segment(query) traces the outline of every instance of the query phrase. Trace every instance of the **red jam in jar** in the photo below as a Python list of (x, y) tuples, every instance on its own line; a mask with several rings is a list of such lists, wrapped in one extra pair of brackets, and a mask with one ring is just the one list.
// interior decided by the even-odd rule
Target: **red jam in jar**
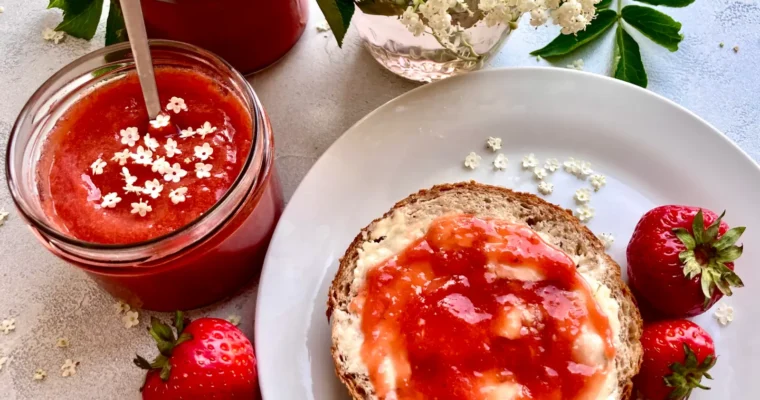
[(596, 302), (584, 278), (576, 271), (574, 262), (563, 252), (548, 244), (528, 227), (495, 220), (460, 215), (439, 218), (433, 222), (426, 235), (412, 244), (401, 253), (368, 271), (363, 288), (351, 306), (360, 316), (364, 338), (361, 354), (380, 399), (549, 399), (558, 400), (596, 398), (604, 388), (606, 376), (614, 362), (615, 350), (609, 321)]
[(270, 123), (251, 87), (240, 74), (210, 52), (178, 42), (151, 41), (151, 48), (163, 112), (154, 122), (149, 120), (128, 43), (111, 46), (90, 54), (64, 68), (41, 87), (23, 109), (13, 129), (8, 149), (9, 187), (18, 208), (39, 239), (51, 252), (86, 271), (93, 279), (113, 295), (141, 308), (165, 311), (196, 308), (232, 295), (258, 275), (266, 249), (283, 207), (281, 190), (274, 166), (274, 147)]
[(307, 21), (308, 13), (308, 0), (141, 0), (147, 31), (150, 38), (170, 39), (186, 42), (208, 49), (222, 57), (243, 73), (252, 73), (269, 65), (281, 58), (297, 41), (303, 32)]

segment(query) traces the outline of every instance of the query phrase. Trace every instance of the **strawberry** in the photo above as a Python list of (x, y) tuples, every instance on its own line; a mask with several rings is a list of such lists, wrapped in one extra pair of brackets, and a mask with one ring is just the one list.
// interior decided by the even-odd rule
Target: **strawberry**
[(258, 398), (258, 390), (256, 361), (251, 343), (238, 328), (225, 320), (213, 318), (202, 318), (191, 322), (183, 316), (183, 312), (177, 312), (174, 324), (177, 332), (176, 336), (170, 327), (162, 323), (157, 318), (151, 318), (150, 333), (157, 343), (160, 353), (152, 363), (137, 355), (134, 361), (138, 367), (148, 370), (144, 386), (140, 389), (144, 400), (159, 399), (167, 400), (176, 399), (227, 399), (232, 398), (251, 399)]
[(716, 363), (714, 342), (707, 332), (693, 322), (686, 320), (671, 320), (658, 322), (645, 326), (641, 339), (643, 350), (643, 361), (638, 375), (633, 378), (634, 391), (638, 393), (638, 397), (644, 400), (674, 400), (687, 399), (694, 388), (707, 389), (701, 382), (702, 378), (712, 379), (708, 372)]
[(729, 228), (721, 217), (708, 210), (685, 206), (669, 205), (655, 208), (646, 213), (637, 224), (627, 249), (628, 273), (629, 281), (640, 302), (646, 304), (662, 316), (681, 318), (699, 315), (707, 310), (724, 295), (731, 296), (732, 287), (742, 287), (743, 283), (734, 270), (733, 262), (742, 254), (743, 247), (734, 245), (744, 231), (744, 227)]

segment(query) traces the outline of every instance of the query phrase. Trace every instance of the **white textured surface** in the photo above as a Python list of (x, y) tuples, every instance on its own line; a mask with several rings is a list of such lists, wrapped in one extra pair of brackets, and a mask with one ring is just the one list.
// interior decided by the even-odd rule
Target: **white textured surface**
[[(11, 211), (10, 219), (0, 229), (0, 319), (16, 318), (16, 331), (0, 337), (0, 357), (11, 357), (0, 371), (0, 399), (137, 399), (143, 373), (130, 363), (134, 353), (155, 354), (145, 331), (147, 316), (143, 314), (138, 328), (125, 329), (111, 306), (115, 301), (95, 286), (84, 274), (55, 258), (43, 249), (15, 213), (5, 184), (0, 184), (0, 207)], [(288, 198), (308, 169), (341, 133), (374, 108), (416, 86), (383, 70), (358, 44), (355, 34), (350, 32), (343, 50), (338, 49), (329, 33), (316, 33), (315, 25), (323, 19), (313, 4), (311, 21), (301, 41), (281, 62), (251, 79), (269, 114), (275, 129), (279, 169)], [(668, 12), (684, 24), (685, 38), (678, 53), (671, 53), (642, 39), (641, 43), (651, 89), (691, 109), (723, 131), (755, 159), (760, 159), (760, 92), (760, 5), (750, 0), (698, 0), (692, 7)], [(102, 45), (103, 27), (92, 42), (69, 38), (58, 46), (42, 40), (41, 31), (60, 22), (59, 10), (46, 10), (47, 0), (0, 0), (5, 10), (0, 16), (0, 146), (1, 177), (4, 182), (5, 147), (10, 126), (26, 100), (45, 79), (70, 61)], [(536, 61), (526, 53), (547, 43), (556, 33), (554, 28), (533, 29), (525, 25), (514, 34), (491, 64), (502, 66), (548, 64)], [(225, 317), (232, 313), (242, 315), (242, 329), (251, 336), (253, 332), (254, 287), (226, 302), (192, 314)], [(608, 34), (603, 41), (587, 48), (578, 55), (556, 62), (561, 67), (582, 56), (587, 71), (607, 73), (610, 67), (612, 36)], [(61, 378), (59, 368), (68, 357), (81, 362), (75, 377)], [(69, 337), (72, 347), (63, 350), (55, 347), (56, 337)], [(48, 376), (42, 383), (31, 379), (36, 368), (46, 369)], [(736, 44), (741, 48), (737, 54), (730, 50)]]

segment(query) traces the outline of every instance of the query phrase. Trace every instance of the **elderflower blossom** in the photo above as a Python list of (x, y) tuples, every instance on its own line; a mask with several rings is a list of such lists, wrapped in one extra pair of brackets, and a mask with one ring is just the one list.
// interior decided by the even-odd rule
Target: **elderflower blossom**
[(139, 323), (139, 315), (137, 311), (127, 311), (122, 317), (122, 321), (125, 327), (126, 328), (130, 328), (138, 325)]
[(414, 36), (420, 36), (424, 31), (425, 27), (418, 14), (414, 10), (413, 6), (409, 6), (401, 16), (401, 21)]
[(33, 377), (33, 379), (39, 381), (45, 379), (45, 378), (47, 375), (46, 371), (45, 371), (42, 369), (38, 369), (34, 372)]
[(610, 248), (614, 242), (615, 239), (612, 234), (608, 233), (602, 233), (597, 235), (597, 238), (601, 241), (607, 251)]
[(591, 195), (589, 189), (585, 188), (581, 188), (581, 189), (576, 190), (574, 197), (577, 203), (582, 204), (588, 203), (591, 199)]
[(579, 220), (584, 223), (590, 221), (594, 216), (595, 212), (594, 208), (587, 204), (585, 204), (580, 207), (576, 209), (576, 215)]
[(182, 169), (180, 163), (174, 163), (170, 170), (164, 174), (164, 179), (171, 182), (178, 183), (180, 179), (187, 175), (187, 171)]
[(133, 162), (139, 165), (143, 165), (147, 166), (153, 163), (152, 157), (153, 153), (151, 150), (147, 150), (142, 147), (138, 145), (136, 153), (132, 153), (130, 156), (135, 161)]
[(604, 175), (598, 174), (593, 174), (589, 179), (592, 186), (593, 187), (595, 192), (600, 190), (600, 189), (606, 185), (606, 178)]
[(550, 183), (543, 181), (538, 184), (538, 190), (540, 193), (544, 195), (548, 195), (552, 193), (554, 188), (554, 185)]
[(499, 170), (503, 170), (507, 167), (508, 163), (508, 158), (503, 154), (498, 154), (494, 160), (493, 163), (494, 167)]
[(100, 158), (98, 158), (90, 167), (94, 175), (98, 175), (102, 174), (107, 163)]
[(42, 31), (42, 36), (44, 40), (55, 42), (53, 43), (58, 44), (65, 38), (65, 33), (62, 31), (56, 31), (49, 27), (47, 27)]
[(129, 127), (120, 131), (121, 143), (126, 145), (132, 148), (138, 140), (139, 142), (140, 136), (136, 127)]
[(195, 157), (200, 160), (203, 161), (207, 160), (213, 153), (213, 149), (208, 143), (204, 143), (203, 146), (195, 146), (194, 149), (195, 153)]
[(131, 153), (129, 149), (125, 149), (121, 152), (117, 152), (113, 154), (115, 155), (111, 158), (111, 162), (112, 161), (118, 162), (120, 166), (124, 166), (131, 157)]
[(15, 319), (10, 318), (12, 319), (3, 320), (0, 324), (0, 330), (3, 334), (7, 335), (8, 334), (16, 329), (15, 323)]
[(489, 137), (486, 142), (487, 147), (493, 151), (497, 151), (501, 149), (502, 147), (502, 140), (501, 138), (493, 137)]
[(122, 300), (118, 300), (114, 305), (114, 307), (119, 314), (129, 311), (131, 309), (130, 305)]
[(169, 196), (173, 204), (178, 204), (185, 201), (186, 200), (186, 196), (185, 196), (188, 190), (187, 187), (181, 187), (170, 191)]
[(176, 97), (171, 97), (169, 102), (166, 107), (167, 112), (168, 111), (174, 111), (177, 115), (181, 111), (187, 111), (187, 106), (185, 103), (184, 99)]
[(110, 193), (106, 194), (102, 199), (101, 207), (104, 208), (113, 208), (122, 200), (115, 191)]
[(213, 133), (217, 130), (217, 128), (212, 126), (207, 120), (195, 133), (201, 136), (201, 138), (205, 139), (205, 135)]
[(154, 138), (150, 137), (150, 135), (146, 133), (146, 134), (143, 138), (144, 143), (148, 149), (149, 149), (154, 152), (158, 149), (159, 145), (158, 141)]
[(551, 158), (546, 160), (544, 167), (548, 172), (556, 172), (559, 168), (559, 161), (555, 158)]
[(144, 216), (148, 213), (152, 211), (152, 207), (146, 202), (145, 202), (141, 199), (136, 203), (131, 203), (132, 211), (131, 209), (131, 214), (137, 214), (141, 217), (146, 217)]
[(479, 165), (481, 158), (481, 157), (474, 152), (470, 152), (465, 158), (464, 162), (464, 166), (467, 168), (472, 169), (476, 169)]
[(229, 317), (228, 315), (227, 321), (231, 323), (232, 325), (237, 326), (238, 326), (241, 320), (241, 317), (238, 315), (230, 315)]
[(185, 139), (193, 136), (197, 133), (196, 132), (195, 130), (191, 128), (187, 128), (187, 129), (180, 130), (180, 138)]
[(533, 169), (534, 178), (537, 180), (542, 181), (548, 175), (546, 170), (543, 168), (537, 167)]
[(170, 120), (170, 116), (167, 114), (158, 114), (155, 119), (150, 121), (150, 125), (154, 128), (157, 129), (165, 127), (169, 125)]
[(166, 157), (171, 158), (175, 155), (177, 154), (181, 154), (182, 153), (177, 147), (177, 142), (170, 138), (169, 138), (164, 146), (164, 148), (166, 151)]
[(66, 338), (58, 338), (56, 342), (56, 347), (61, 348), (65, 348), (69, 347), (70, 343), (68, 339)]
[(62, 373), (60, 374), (64, 377), (68, 377), (72, 376), (76, 374), (76, 368), (79, 364), (79, 362), (77, 361), (73, 361), (70, 359), (66, 359), (64, 363), (61, 368)]
[(164, 157), (157, 157), (153, 162), (151, 169), (152, 172), (158, 173), (162, 175), (167, 174), (171, 169), (171, 164), (167, 161), (166, 161)]
[(734, 308), (724, 303), (721, 303), (718, 308), (715, 312), (715, 317), (722, 326), (726, 326), (732, 322), (734, 318)]
[(522, 167), (525, 169), (530, 169), (534, 168), (538, 166), (538, 160), (534, 154), (532, 153), (531, 153), (523, 157), (522, 162)]
[(210, 164), (198, 163), (195, 164), (195, 168), (196, 176), (199, 178), (206, 178), (211, 176), (210, 171), (212, 169), (212, 165)]
[(150, 196), (150, 197), (155, 199), (159, 197), (162, 190), (163, 190), (163, 186), (156, 178), (151, 181), (146, 181), (142, 193)]

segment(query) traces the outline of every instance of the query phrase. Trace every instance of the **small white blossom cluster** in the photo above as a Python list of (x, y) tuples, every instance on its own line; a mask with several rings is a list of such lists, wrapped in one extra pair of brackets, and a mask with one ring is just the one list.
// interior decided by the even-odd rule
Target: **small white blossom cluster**
[(614, 243), (615, 239), (612, 234), (608, 233), (602, 233), (597, 235), (597, 237), (602, 243), (604, 245), (605, 249), (609, 249), (612, 245)]
[(465, 0), (414, 0), (413, 5), (409, 6), (401, 16), (400, 20), (415, 37), (427, 33), (432, 34), (443, 47), (453, 52), (463, 59), (477, 60), (479, 56), (469, 42), (470, 37), (458, 23), (453, 23), (452, 14), (464, 13), (473, 14)]
[(42, 32), (42, 36), (44, 40), (54, 42), (52, 43), (58, 44), (65, 39), (65, 33), (62, 31), (56, 31), (50, 27), (46, 27)]
[[(161, 180), (171, 183), (179, 183), (188, 173), (179, 162), (172, 163), (168, 160), (182, 153), (176, 140), (169, 137), (163, 145), (148, 133), (141, 137), (137, 127), (128, 127), (119, 131), (120, 143), (126, 146), (122, 151), (114, 153), (110, 160), (121, 167), (121, 175), (125, 183), (123, 189), (125, 194), (145, 195), (152, 199), (158, 199), (165, 190)], [(194, 147), (194, 157), (185, 157), (184, 162), (189, 165), (193, 159), (200, 161), (195, 164), (195, 174), (199, 179), (211, 177), (212, 164), (205, 162), (213, 158), (214, 149), (208, 142)], [(186, 139), (197, 135), (204, 139), (218, 130), (207, 121), (197, 129), (189, 128), (180, 131), (180, 139)], [(161, 176), (157, 179), (148, 179), (140, 187), (137, 183), (138, 178), (132, 174), (127, 166), (130, 162), (135, 165), (149, 167), (152, 172)], [(130, 202), (131, 213), (144, 217), (154, 209), (148, 202), (139, 197), (138, 201)], [(169, 198), (175, 206), (189, 198), (187, 187), (182, 186), (169, 190)], [(117, 192), (109, 192), (102, 197), (100, 205), (103, 209), (114, 208), (123, 200)], [(169, 112), (180, 113), (189, 109), (184, 99), (172, 96), (165, 108)], [(154, 128), (159, 129), (169, 125), (171, 118), (169, 114), (161, 114), (149, 123)], [(99, 157), (90, 167), (93, 175), (102, 175), (109, 164)], [(166, 153), (162, 156), (157, 153), (162, 149)]]
[(734, 317), (734, 308), (724, 303), (721, 303), (715, 312), (715, 317), (722, 326), (727, 326), (733, 321)]
[(523, 14), (530, 14), (531, 18), (530, 22), (532, 26), (539, 26), (545, 24), (550, 17), (554, 24), (562, 26), (562, 34), (574, 34), (585, 29), (595, 16), (595, 5), (601, 0), (479, 0), (478, 7), (484, 14), (484, 20), (488, 26), (515, 21)]
[[(139, 313), (135, 310), (131, 310), (130, 305), (119, 299), (118, 302), (114, 304), (114, 307), (117, 313), (117, 314), (121, 315), (122, 322), (126, 328), (130, 328), (135, 326), (139, 324)], [(134, 209), (132, 212), (135, 213)]]

